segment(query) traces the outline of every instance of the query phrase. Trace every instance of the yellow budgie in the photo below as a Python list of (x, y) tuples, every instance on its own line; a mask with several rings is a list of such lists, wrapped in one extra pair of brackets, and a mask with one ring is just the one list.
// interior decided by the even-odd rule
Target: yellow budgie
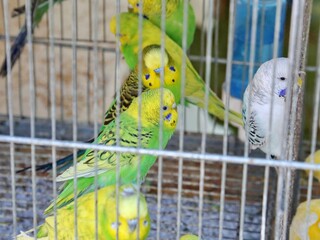
[[(150, 220), (147, 203), (144, 196), (140, 193), (135, 185), (130, 184), (121, 186), (119, 190), (118, 205), (119, 211), (118, 224), (116, 220), (117, 216), (116, 209), (116, 185), (109, 186), (98, 190), (97, 208), (98, 230), (97, 235), (99, 240), (111, 240), (116, 239), (116, 230), (118, 227), (118, 239), (121, 240), (141, 239), (146, 239), (150, 229)], [(78, 239), (95, 239), (96, 230), (95, 217), (95, 193), (93, 192), (79, 198), (77, 202), (77, 227)], [(57, 239), (62, 240), (75, 239), (74, 212), (74, 202), (57, 211)], [(54, 239), (54, 217), (50, 216), (45, 219), (45, 223), (38, 228), (37, 235), (37, 239)], [(35, 239), (22, 232), (16, 239), (20, 240)], [(137, 210), (139, 200), (139, 217)], [(139, 237), (137, 234), (138, 224), (139, 226)]]
[(310, 200), (310, 207), (307, 216), (307, 202), (305, 202), (301, 203), (298, 207), (295, 215), (292, 221), (290, 228), (290, 240), (319, 240), (320, 238), (320, 199)]

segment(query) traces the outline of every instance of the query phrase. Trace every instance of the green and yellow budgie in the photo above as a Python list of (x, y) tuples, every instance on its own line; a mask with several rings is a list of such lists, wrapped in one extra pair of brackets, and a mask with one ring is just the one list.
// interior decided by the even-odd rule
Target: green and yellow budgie
[[(167, 35), (179, 45), (182, 47), (183, 36), (184, 16), (184, 0), (166, 0), (165, 25), (165, 31)], [(141, 6), (143, 15), (159, 28), (161, 28), (162, 12), (162, 0), (127, 0), (132, 7), (134, 13), (139, 13)], [(187, 38), (187, 48), (189, 48), (193, 41), (195, 31), (196, 27), (196, 21), (194, 11), (190, 3), (188, 5), (187, 30), (186, 36)]]
[[(136, 14), (130, 13), (121, 13), (119, 16), (119, 22), (118, 24), (115, 16), (110, 23), (110, 29), (115, 35), (117, 32), (117, 25), (119, 28), (119, 38), (121, 45), (121, 50), (127, 63), (132, 70), (138, 65), (139, 39), (142, 38), (142, 49), (147, 48), (145, 47), (161, 44), (161, 30), (149, 21), (147, 19), (143, 19), (142, 27), (143, 27), (142, 35), (138, 35), (139, 18)], [(176, 71), (181, 72), (182, 58), (186, 58), (186, 75), (184, 91), (187, 102), (192, 103), (202, 108), (205, 108), (205, 83), (194, 68), (188, 58), (183, 52), (179, 45), (178, 45), (167, 36), (165, 39), (165, 49), (170, 56), (174, 65), (176, 66)], [(213, 91), (209, 90), (208, 112), (213, 115), (222, 120), (224, 119), (225, 111), (225, 107), (223, 103)], [(165, 83), (165, 87), (171, 90), (175, 96), (176, 100), (179, 104), (181, 95), (181, 84), (182, 80), (180, 76), (173, 84), (167, 85)], [(230, 110), (229, 113), (229, 121), (241, 125), (243, 124), (241, 114)]]
[[(117, 218), (116, 204), (117, 200), (116, 195), (116, 185), (109, 186), (98, 190), (97, 195), (97, 221), (98, 230), (97, 234), (99, 240), (115, 240), (118, 227), (118, 240), (125, 240), (143, 239), (147, 238), (150, 228), (150, 220), (147, 203), (144, 196), (140, 193), (135, 185), (130, 184), (120, 186), (118, 200), (118, 223)], [(77, 202), (77, 239), (95, 239), (96, 230), (95, 215), (95, 193), (93, 192), (79, 198)], [(74, 211), (74, 202), (62, 208), (57, 211), (57, 226), (56, 231), (58, 240), (67, 240), (75, 238)], [(54, 240), (55, 231), (54, 216), (50, 216), (45, 219), (45, 223), (37, 229), (37, 239), (41, 239)], [(23, 233), (16, 237), (20, 240), (35, 239)], [(139, 216), (138, 213), (138, 200), (139, 202)], [(137, 233), (139, 228), (139, 236)]]
[[(314, 163), (320, 164), (320, 150), (317, 150), (314, 154), (310, 154), (306, 159), (305, 162), (311, 163), (312, 157), (313, 155), (314, 159)], [(313, 175), (315, 179), (316, 178), (320, 183), (320, 171), (313, 171)], [(309, 172), (310, 171), (306, 170), (306, 173), (309, 174)]]
[[(156, 89), (143, 92), (140, 96), (134, 99), (128, 109), (119, 115), (118, 136), (117, 133), (116, 121), (114, 120), (104, 127), (98, 138), (93, 143), (110, 146), (117, 146), (117, 136), (119, 139), (119, 146), (138, 148), (138, 138), (140, 135), (140, 147), (148, 149), (154, 149), (165, 148), (176, 128), (178, 116), (174, 96), (169, 89)], [(117, 160), (119, 165), (120, 184), (131, 183), (144, 178), (150, 168), (156, 160), (156, 156), (150, 155), (140, 155), (140, 179), (137, 178), (139, 155), (132, 153), (121, 153), (117, 154), (116, 152), (99, 150), (87, 149), (81, 159), (77, 164), (77, 173), (73, 165), (55, 179), (64, 182), (56, 200), (57, 207), (60, 208), (74, 201), (74, 177), (78, 177), (77, 181), (78, 197), (93, 191), (95, 187), (95, 181), (94, 176), (97, 171), (97, 183), (98, 187), (108, 186), (116, 183)], [(163, 121), (162, 132), (162, 143), (159, 143), (160, 125), (160, 120)], [(53, 203), (46, 209), (45, 214), (52, 214), (53, 207)], [(141, 125), (139, 130), (139, 120)], [(139, 108), (141, 111), (139, 116)]]
[[(143, 50), (142, 60), (141, 87), (142, 92), (155, 88), (159, 88), (161, 85), (161, 70), (163, 70), (164, 76), (164, 84), (168, 86), (176, 81), (180, 76), (180, 72), (178, 72), (166, 50), (163, 55), (160, 46), (149, 46)], [(136, 98), (139, 94), (139, 87), (138, 70), (134, 69), (130, 74), (127, 80), (123, 84), (120, 91), (119, 114), (127, 110), (134, 98)], [(114, 99), (105, 115), (104, 122), (100, 129), (98, 137), (103, 131), (106, 126), (115, 119), (117, 113), (116, 109), (117, 105), (116, 99)], [(73, 165), (73, 154), (71, 154), (57, 161), (57, 174), (61, 173)], [(37, 166), (37, 170), (42, 170), (47, 171), (52, 169), (52, 163)], [(77, 153), (77, 158), (80, 162), (86, 150), (79, 150)], [(26, 168), (17, 172), (20, 172), (30, 168)], [(95, 140), (93, 139), (88, 142), (92, 142)]]
[[(31, 7), (32, 25), (31, 30), (32, 30), (31, 34), (33, 34), (35, 27), (37, 27), (45, 13), (47, 13), (50, 6), (49, 0), (31, 0)], [(21, 28), (19, 33), (15, 39), (13, 45), (12, 43), (10, 54), (11, 64), (11, 68), (13, 67), (16, 61), (19, 57), (23, 49), (27, 39), (27, 26), (26, 21), (25, 19), (25, 23)], [(25, 13), (25, 5), (22, 6), (14, 9), (11, 17), (15, 17)], [(6, 56), (0, 69), (0, 75), (4, 77), (5, 76), (7, 75), (7, 56)], [(64, 0), (53, 0), (53, 4), (62, 2)]]
[(289, 239), (292, 240), (316, 240), (320, 239), (320, 199), (315, 199), (310, 201), (310, 207), (308, 213), (307, 210), (307, 201), (300, 204), (297, 209), (294, 217), (291, 224), (290, 229), (290, 235)]

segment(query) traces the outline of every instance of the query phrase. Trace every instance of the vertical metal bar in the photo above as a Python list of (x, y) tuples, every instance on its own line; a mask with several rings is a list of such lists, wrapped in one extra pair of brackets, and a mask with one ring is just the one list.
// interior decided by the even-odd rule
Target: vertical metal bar
[[(103, 41), (106, 42), (107, 40), (107, 36), (106, 32), (107, 26), (107, 21), (102, 21), (103, 23)], [(106, 11), (107, 3), (106, 5), (107, 1), (102, 1), (102, 5), (103, 3), (102, 7), (103, 15), (105, 18), (107, 15)]]
[[(106, 108), (106, 85), (107, 87), (106, 80), (107, 82), (106, 70), (105, 63), (106, 65), (105, 56), (106, 58), (105, 54), (106, 54), (105, 50), (103, 50), (101, 51), (102, 59), (102, 65), (103, 67), (101, 68), (102, 72), (102, 119), (103, 119)], [(105, 23), (105, 21), (102, 22)], [(103, 2), (105, 2), (104, 0)]]
[[(312, 4), (312, 0), (307, 0), (303, 1), (294, 1), (293, 3), (291, 21), (291, 30), (289, 42), (289, 59), (292, 72), (292, 78), (293, 82), (291, 82), (288, 97), (293, 100), (287, 102), (288, 110), (288, 116), (289, 124), (286, 153), (286, 158), (290, 161), (297, 160), (300, 143), (301, 124), (302, 120), (303, 96), (303, 90), (299, 95), (293, 94), (294, 84), (296, 82), (298, 70), (300, 73), (304, 72), (305, 66), (305, 58), (308, 39)], [(298, 178), (296, 177), (295, 170), (290, 169), (287, 172), (284, 207), (283, 223), (281, 235), (283, 239), (287, 239), (290, 224), (292, 219), (294, 210), (297, 204), (296, 193), (298, 189)], [(302, 79), (304, 80), (304, 74), (300, 74)]]
[[(26, 0), (26, 11), (27, 33), (27, 42), (28, 50), (29, 56), (28, 54), (29, 66), (29, 80), (30, 86), (29, 84), (30, 104), (30, 136), (32, 140), (35, 136), (35, 113), (36, 115), (35, 107), (36, 109), (35, 102), (35, 87), (34, 64), (34, 55), (33, 49), (32, 38), (33, 10), (37, 8), (38, 1), (36, 0), (31, 4), (30, 0)], [(36, 194), (36, 172), (35, 168), (36, 164), (35, 159), (35, 145), (31, 143), (31, 155), (32, 177), (32, 188), (33, 210), (33, 225), (35, 238), (37, 234), (37, 206), (36, 201), (37, 203)]]
[[(205, 54), (205, 37), (206, 33), (205, 28), (205, 22), (207, 17), (206, 6), (206, 1), (202, 1), (202, 20), (200, 30), (201, 28), (200, 43), (200, 56), (204, 56)], [(200, 121), (201, 111), (203, 111), (199, 108), (197, 108), (197, 132), (200, 132), (201, 126), (200, 128), (201, 123)], [(204, 77), (203, 73), (204, 71), (204, 62), (201, 58), (199, 61), (199, 74), (203, 79)]]
[[(18, 95), (19, 101), (19, 109), (20, 117), (24, 116), (23, 115), (23, 106), (22, 93), (23, 95), (22, 86), (22, 68), (21, 59), (19, 56), (18, 63), (18, 68), (19, 90), (19, 97)], [(18, 20), (18, 22), (19, 30), (22, 26), (21, 21), (21, 17), (19, 15)], [(20, 6), (20, 0), (17, 0), (17, 6)], [(9, 56), (8, 54), (7, 56)]]
[[(268, 188), (270, 169), (271, 168), (267, 167), (265, 169), (265, 178), (263, 194), (262, 214), (261, 225), (261, 239), (264, 240), (266, 237), (266, 233), (267, 211), (267, 200)], [(274, 43), (273, 54), (273, 58), (275, 59), (277, 57), (279, 49), (280, 26), (281, 16), (281, 9), (282, 5), (281, 0), (277, 0), (276, 18), (275, 25), (275, 29), (273, 41)], [(270, 136), (271, 132), (274, 101), (274, 97), (272, 94), (271, 98), (270, 111), (270, 115), (268, 120), (267, 133), (267, 138), (269, 142), (271, 138)], [(270, 148), (271, 144), (268, 144), (269, 148), (267, 150), (267, 159), (270, 159), (271, 155), (271, 150)], [(275, 63), (272, 68), (272, 76), (275, 76), (277, 66)], [(274, 80), (271, 87), (274, 88), (275, 82)], [(264, 15), (263, 17), (263, 22), (264, 20)]]
[[(51, 138), (53, 141), (56, 140), (56, 97), (55, 92), (56, 88), (55, 69), (55, 59), (54, 44), (55, 46), (54, 39), (54, 17), (53, 4), (53, 0), (49, 0), (48, 23), (49, 27), (48, 31), (49, 37), (49, 70), (50, 90), (51, 114)], [(53, 198), (54, 204), (53, 208), (54, 220), (54, 239), (57, 240), (58, 235), (57, 222), (57, 210), (56, 205), (57, 189), (56, 178), (57, 174), (56, 167), (56, 147), (52, 145), (52, 170)]]
[[(162, 190), (162, 181), (163, 161), (163, 157), (159, 155), (158, 160), (158, 168), (157, 201), (157, 239), (160, 240), (161, 218), (161, 212)], [(162, 0), (161, 2), (162, 6), (161, 11), (161, 60), (161, 66), (164, 66), (164, 57), (165, 52), (166, 22), (166, 6), (167, 2), (166, 0)], [(160, 98), (161, 96), (160, 103), (160, 117), (159, 122), (160, 120), (159, 137), (159, 143), (162, 143), (163, 139), (163, 131), (162, 133), (163, 125), (163, 117), (162, 119), (163, 111), (162, 107), (163, 105), (163, 95), (164, 77), (164, 73), (163, 68), (160, 74), (160, 85), (161, 91)], [(159, 150), (162, 150), (162, 144), (159, 145)]]
[(264, 180), (263, 194), (262, 205), (262, 210), (261, 227), (261, 231), (260, 236), (261, 240), (265, 240), (266, 238), (266, 225), (267, 219), (268, 195), (268, 187), (269, 181), (270, 167), (268, 166), (265, 167)]
[[(12, 236), (15, 240), (17, 233), (17, 215), (16, 194), (16, 190), (15, 167), (15, 160), (14, 156), (15, 151), (13, 142), (10, 142), (10, 164), (11, 186), (11, 190), (12, 202), (11, 200), (12, 208), (12, 225), (13, 229)], [(10, 57), (8, 57), (7, 60), (7, 96), (8, 100), (7, 104), (8, 108), (9, 128), (9, 133), (12, 138), (14, 136), (13, 113), (12, 81), (11, 62)], [(5, 30), (5, 40), (6, 56), (9, 56), (10, 56), (10, 36), (9, 29), (10, 24), (9, 19), (8, 12), (9, 14), (8, 0), (4, 0), (3, 3), (4, 28)]]
[[(242, 74), (242, 78), (243, 86), (246, 84), (244, 84), (246, 80), (245, 78), (247, 77), (246, 75), (248, 64), (247, 60), (249, 51), (248, 52), (249, 44), (249, 36), (251, 25), (251, 21), (250, 21), (252, 17), (250, 10), (250, 7), (252, 3), (252, 1), (247, 1), (247, 5), (246, 12), (249, 13), (246, 17), (246, 24), (245, 39), (244, 58), (243, 57), (244, 62)], [(245, 152), (248, 148), (248, 141), (246, 141), (245, 144)], [(249, 82), (251, 79), (252, 78), (249, 78)], [(248, 111), (249, 113), (249, 108)], [(251, 91), (250, 92), (251, 94)]]
[[(227, 63), (226, 78), (226, 96), (229, 96), (230, 96), (230, 88), (232, 68), (232, 63), (233, 43), (234, 33), (235, 11), (235, 0), (231, 0), (229, 10), (229, 18), (228, 41)], [(225, 192), (226, 176), (227, 166), (225, 162), (223, 162), (222, 167), (221, 187), (220, 200), (219, 226), (219, 240), (223, 239), (223, 226), (224, 214)], [(224, 125), (223, 148), (223, 155), (227, 155), (228, 141), (228, 135), (227, 137), (228, 129), (228, 122), (229, 98), (227, 97), (225, 105), (226, 106), (225, 115)]]
[[(316, 84), (314, 96), (315, 102), (314, 100), (313, 119), (312, 126), (311, 147), (311, 154), (315, 153), (316, 149), (318, 128), (319, 113), (320, 91), (320, 34), (318, 34), (318, 41), (317, 48), (318, 46), (317, 57), (317, 63), (316, 80)], [(312, 194), (313, 172), (313, 170), (310, 170), (308, 176), (308, 182), (307, 197), (306, 218), (305, 222), (309, 223), (310, 203), (310, 202)], [(310, 162), (313, 163), (315, 162), (315, 157), (316, 156), (312, 155), (311, 156)], [(308, 239), (308, 230), (306, 227), (305, 238), (306, 239)], [(319, 29), (318, 33), (320, 33), (320, 26)]]
[[(93, 110), (94, 132), (94, 136), (98, 135), (98, 100), (98, 83), (99, 77), (98, 72), (99, 74), (98, 57), (98, 29), (99, 25), (98, 20), (98, 0), (95, 0), (93, 6), (93, 65), (94, 63), (93, 70)], [(98, 225), (99, 221), (98, 216), (98, 164), (99, 158), (95, 157), (95, 173), (94, 177), (95, 177), (94, 181), (95, 185), (94, 200), (95, 198), (95, 239), (97, 240), (98, 238)], [(96, 156), (97, 151), (95, 151), (94, 156), (95, 156)]]
[[(47, 59), (46, 64), (47, 82), (47, 118), (50, 119), (51, 110), (50, 103), (51, 105), (50, 100), (51, 86), (50, 73), (51, 69), (50, 68), (50, 32), (49, 34), (50, 29), (49, 14), (47, 14), (46, 17), (47, 22), (46, 31), (46, 36), (48, 40), (49, 38), (49, 42), (48, 46), (47, 44), (45, 45), (46, 51), (46, 57)], [(51, 11), (50, 5), (50, 1), (52, 0), (48, 0), (48, 12)]]
[[(264, 183), (263, 200), (262, 210), (261, 231), (261, 240), (265, 240), (266, 236), (267, 209), (268, 189), (269, 180), (270, 168), (266, 166), (265, 171), (265, 179)], [(281, 0), (277, 0), (276, 18), (275, 23), (274, 41), (273, 56), (273, 60), (277, 57), (279, 49), (280, 28), (281, 14), (281, 9), (282, 5)], [(270, 106), (270, 116), (268, 117), (267, 134), (267, 139), (271, 140), (270, 134), (271, 134), (272, 129), (272, 125), (273, 107), (274, 95), (271, 95)], [(266, 158), (269, 159), (271, 158), (271, 144), (268, 144), (267, 154)], [(272, 69), (272, 79), (274, 79), (274, 78), (276, 71), (277, 66), (273, 64)], [(273, 80), (272, 87), (273, 90), (275, 86), (275, 81)], [(264, 17), (263, 15), (263, 23), (264, 21), (265, 15)]]
[[(78, 7), (77, 2), (78, 1), (74, 0), (72, 2), (72, 97), (73, 95), (72, 101), (72, 105), (73, 111), (72, 115), (73, 135), (73, 141), (77, 141), (77, 128), (78, 130), (77, 122), (78, 114), (77, 103), (78, 99), (77, 90), (77, 55), (76, 42), (78, 38), (78, 25), (77, 20), (78, 12), (77, 14)], [(78, 211), (77, 206), (78, 208), (77, 201), (77, 182), (78, 180), (75, 174), (74, 179), (74, 235), (76, 240), (78, 237), (78, 226), (77, 215)], [(74, 172), (77, 172), (77, 150), (75, 147), (73, 150), (73, 162)]]
[(90, 118), (91, 114), (90, 103), (90, 79), (91, 73), (90, 75), (91, 69), (91, 50), (89, 47), (87, 50), (87, 71), (86, 88), (86, 118), (87, 124), (89, 124), (91, 119)]
[[(277, 186), (276, 209), (275, 234), (275, 239), (286, 239), (285, 220), (285, 201), (287, 200), (286, 193), (286, 180), (288, 171), (280, 167), (279, 171), (278, 182)], [(295, 66), (292, 60), (296, 57), (296, 53), (293, 49), (294, 46), (296, 49), (297, 39), (297, 35), (299, 32), (299, 1), (294, 1), (292, 5), (291, 20), (290, 32), (289, 47), (289, 72), (295, 70)], [(288, 136), (286, 143), (287, 144), (283, 143), (283, 150), (288, 149), (285, 154), (282, 150), (281, 158), (292, 160), (290, 152), (292, 143), (290, 143), (290, 129), (285, 128), (283, 132), (284, 136)], [(289, 101), (287, 101), (285, 113), (284, 122), (289, 124), (291, 128), (290, 119), (289, 120), (290, 114), (290, 105)], [(292, 87), (292, 83), (295, 79), (294, 74), (292, 74), (293, 78), (288, 87), (290, 90), (287, 97), (292, 100), (292, 96), (291, 91)]]
[[(119, 77), (120, 67), (120, 43), (119, 39), (120, 33), (120, 0), (117, 0), (116, 5), (116, 27), (117, 25), (116, 32), (116, 52), (115, 50), (116, 55), (115, 76), (116, 101), (117, 104), (116, 109), (116, 116), (117, 116), (115, 120), (116, 126), (116, 146), (120, 146), (120, 141), (119, 137), (120, 129), (119, 127), (120, 119), (119, 115), (120, 111), (120, 92), (117, 90), (119, 89), (118, 84), (120, 81)], [(116, 221), (118, 224), (119, 220), (119, 201), (120, 171), (120, 167), (119, 163), (120, 157), (119, 153), (117, 153), (116, 176)], [(118, 240), (119, 238), (119, 229), (117, 225), (116, 232), (116, 239)]]
[[(64, 66), (63, 62), (64, 56), (63, 48), (61, 45), (59, 48), (59, 54), (60, 58), (59, 59), (60, 69), (59, 73), (60, 71), (60, 117), (61, 121), (64, 121), (64, 73)], [(64, 18), (63, 3), (61, 3), (60, 6), (60, 26), (61, 34), (60, 39), (64, 39)]]
[[(215, 17), (216, 20), (214, 26), (214, 56), (215, 60), (214, 67), (214, 78), (217, 82), (219, 75), (219, 67), (218, 69), (219, 64), (217, 60), (219, 57), (219, 36), (220, 18), (220, 7), (221, 3), (219, 2), (222, 0), (216, 0)], [(214, 84), (214, 92), (217, 92), (218, 90), (218, 83)]]
[[(8, 104), (9, 100), (8, 98), (9, 98), (8, 94), (6, 94), (6, 112), (9, 113), (9, 108)], [(1, 5), (3, 13), (3, 16), (5, 16), (5, 11), (3, 1), (1, 1)], [(5, 88), (8, 89), (8, 81), (6, 81), (5, 84)], [(8, 34), (9, 38), (8, 39), (10, 45), (10, 32), (8, 29)], [(7, 41), (4, 42), (4, 47), (6, 48)], [(9, 70), (9, 68), (7, 64), (7, 73)], [(10, 67), (10, 71), (12, 74), (12, 70), (11, 67)], [(10, 52), (9, 55), (7, 53), (6, 56), (10, 56)], [(4, 29), (5, 28), (5, 24), (3, 24)], [(11, 66), (11, 59), (10, 60), (10, 66)], [(7, 36), (6, 34), (5, 37)], [(9, 16), (8, 17), (9, 19)], [(11, 47), (10, 48), (11, 50)]]
[[(256, 49), (256, 37), (257, 33), (258, 13), (258, 0), (254, 0), (253, 2), (252, 13), (252, 25), (250, 40), (250, 46), (249, 67), (249, 79), (253, 78), (254, 65), (255, 61)], [(247, 183), (248, 165), (244, 163), (243, 168), (242, 186), (241, 195), (240, 220), (239, 239), (242, 240), (244, 237), (244, 221), (246, 197)], [(248, 157), (249, 152), (248, 151), (248, 147), (245, 148), (244, 157)], [(246, 141), (247, 145), (248, 141)]]
[[(138, 73), (137, 73), (139, 81), (138, 82), (138, 95), (141, 95), (142, 89), (142, 61), (143, 61), (142, 57), (142, 53), (143, 49), (142, 50), (143, 42), (143, 25), (144, 17), (142, 9), (143, 11), (143, 2), (140, 2), (138, 28), (138, 36), (140, 36), (138, 40)], [(138, 98), (138, 142), (138, 148), (141, 148), (141, 98)], [(138, 168), (137, 175), (137, 194), (140, 195), (141, 182), (140, 179), (141, 172), (140, 168), (141, 164), (141, 156), (139, 153), (138, 157), (138, 161), (137, 168)], [(137, 205), (137, 214), (139, 220), (140, 214), (140, 198), (138, 198)], [(136, 238), (138, 239), (139, 237), (140, 225), (139, 223), (137, 226), (137, 234)]]
[[(206, 117), (208, 114), (208, 105), (210, 85), (211, 71), (212, 48), (213, 32), (213, 20), (214, 4), (213, 0), (209, 0), (209, 14), (208, 18), (206, 46), (207, 46), (206, 51), (206, 65), (205, 86), (206, 86), (205, 90), (204, 103), (205, 101), (204, 107), (204, 112)], [(198, 236), (201, 240), (202, 232), (202, 223), (203, 203), (204, 187), (205, 165), (205, 160), (200, 158), (200, 172), (199, 195), (199, 204), (198, 209), (199, 207), (198, 220)], [(201, 153), (205, 155), (206, 149), (206, 131), (208, 123), (207, 122), (207, 118), (205, 118), (204, 125), (201, 142)]]
[[(185, 0), (184, 0), (180, 2), (180, 4), (184, 3), (183, 10), (184, 14), (183, 15), (183, 35), (182, 46), (183, 54), (181, 68), (181, 92), (180, 103), (183, 107), (182, 108), (181, 115), (181, 119), (184, 119), (185, 115), (184, 102), (185, 104), (185, 98), (186, 66), (187, 68), (186, 63), (187, 41), (188, 21), (188, 11), (189, 1)], [(177, 209), (177, 233), (176, 237), (178, 240), (180, 235), (181, 217), (181, 204), (182, 192), (183, 170), (183, 158), (179, 156), (178, 171), (178, 190)], [(180, 120), (179, 146), (179, 152), (183, 152), (184, 144), (184, 122)]]

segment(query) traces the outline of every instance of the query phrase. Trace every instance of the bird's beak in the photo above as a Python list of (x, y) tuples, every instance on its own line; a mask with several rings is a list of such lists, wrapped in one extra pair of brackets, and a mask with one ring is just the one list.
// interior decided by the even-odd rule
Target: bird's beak
[(129, 228), (131, 232), (134, 232), (137, 226), (138, 221), (136, 217), (135, 219), (132, 219), (128, 220), (128, 222)]
[(130, 4), (128, 4), (128, 12), (133, 13), (134, 11), (133, 6)]
[(163, 72), (164, 68), (163, 67), (159, 67), (159, 68), (154, 69), (154, 72), (158, 74), (160, 74), (162, 70)]
[(172, 106), (172, 109), (176, 109), (177, 107), (176, 103), (175, 102)]
[(303, 81), (301, 77), (298, 77), (297, 82), (298, 87), (301, 88), (303, 83)]
[(297, 84), (299, 88), (302, 88), (303, 83), (302, 76), (302, 75), (306, 73), (302, 71), (301, 70), (298, 74)]

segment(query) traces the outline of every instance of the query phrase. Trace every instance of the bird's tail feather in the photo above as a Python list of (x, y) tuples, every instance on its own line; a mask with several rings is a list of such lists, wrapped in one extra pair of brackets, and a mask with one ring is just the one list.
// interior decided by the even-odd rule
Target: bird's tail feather
[[(14, 65), (16, 61), (19, 57), (20, 56), (24, 46), (25, 46), (27, 34), (27, 29), (25, 24), (21, 29), (12, 46), (11, 47), (10, 55), (11, 63), (11, 70)], [(6, 56), (0, 70), (0, 76), (5, 77), (7, 74), (7, 60), (8, 56), (6, 54)]]
[[(209, 93), (208, 106), (208, 112), (221, 120), (225, 120), (225, 106), (221, 99), (212, 91), (210, 89)], [(190, 102), (202, 108), (205, 108), (205, 100), (203, 94), (205, 92), (201, 89), (197, 91), (195, 91), (189, 96), (186, 99)], [(229, 109), (228, 114), (229, 112), (228, 121), (230, 123), (234, 123), (241, 126), (243, 125), (242, 117), (241, 113), (239, 113)]]
[[(211, 90), (209, 96), (208, 112), (212, 114), (222, 120), (225, 120), (225, 114), (226, 108), (221, 99), (216, 96)], [(241, 113), (229, 109), (228, 114), (228, 121), (229, 123), (233, 123), (242, 126), (243, 124), (243, 122)]]
[[(60, 174), (67, 169), (73, 165), (73, 154), (71, 154), (59, 160), (56, 162), (57, 170), (57, 174)], [(51, 170), (53, 169), (53, 165), (51, 162), (46, 164), (38, 165), (36, 167), (36, 171), (42, 171), (46, 172)], [(86, 150), (78, 150), (77, 153), (77, 161), (80, 161), (82, 157)], [(30, 166), (17, 171), (15, 172), (17, 173), (21, 173), (31, 169), (31, 166)]]

